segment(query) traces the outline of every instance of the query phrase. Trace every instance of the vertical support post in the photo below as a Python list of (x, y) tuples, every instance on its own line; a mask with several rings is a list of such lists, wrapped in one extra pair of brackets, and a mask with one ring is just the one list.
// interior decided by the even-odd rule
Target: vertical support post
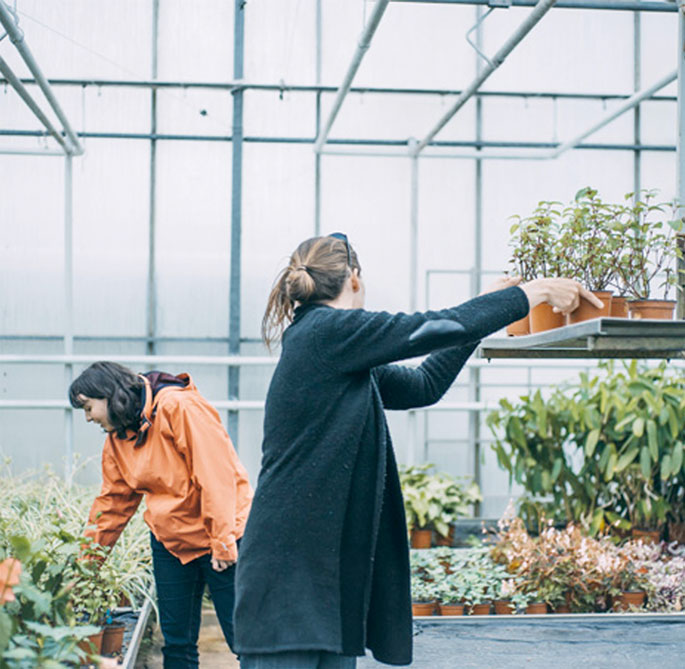
[[(64, 317), (64, 355), (69, 356), (74, 354), (73, 343), (74, 338), (73, 311), (73, 183), (72, 156), (68, 154), (65, 158), (64, 187)], [(65, 480), (68, 487), (72, 482), (74, 461), (73, 436), (73, 409), (69, 406), (65, 411), (64, 417), (65, 441)], [(65, 389), (69, 387), (73, 379), (73, 364), (66, 362), (64, 368)]]
[[(634, 91), (638, 92), (641, 88), (641, 13), (635, 10), (634, 15)], [(639, 198), (639, 192), (641, 188), (641, 161), (642, 155), (641, 148), (636, 148), (634, 152), (634, 162), (633, 189), (635, 193), (634, 202)], [(639, 147), (641, 140), (641, 111), (639, 102), (634, 108), (634, 143), (636, 147)]]
[[(483, 195), (483, 161), (477, 158), (474, 162), (475, 174), (475, 209), (474, 232), (474, 260), (471, 287), (471, 295), (476, 295), (481, 292), (482, 274), (482, 237), (483, 215), (482, 211)], [(474, 465), (473, 474), (475, 482), (480, 486), (482, 482), (480, 433), (481, 423), (480, 411), (473, 410), (469, 414), (469, 435), (473, 448)], [(480, 368), (474, 366), (469, 369), (469, 387), (470, 401), (479, 402), (481, 398), (481, 375)], [(476, 133), (477, 151), (481, 150), (479, 143), (482, 141), (482, 97), (476, 96)], [(478, 23), (476, 34), (476, 43), (479, 50), (483, 51), (483, 25), (481, 19), (484, 10), (479, 5), (476, 9), (476, 19)], [(482, 60), (476, 55), (476, 76), (480, 75), (483, 69)], [(474, 513), (477, 518), (481, 513), (481, 504), (477, 501), (474, 506)]]
[[(417, 144), (417, 140), (412, 137), (409, 141), (410, 177), (410, 227), (409, 244), (410, 248), (409, 269), (409, 311), (413, 314), (417, 309), (418, 281), (418, 156), (413, 150)], [(418, 416), (416, 411), (410, 410), (408, 414), (408, 438), (406, 464), (411, 466), (415, 464), (419, 433)]]
[[(240, 355), (241, 319), (241, 249), (242, 227), (242, 161), (243, 139), (243, 98), (244, 92), (241, 87), (232, 90), (233, 102), (232, 148), (232, 190), (231, 223), (229, 323), (229, 355)], [(234, 80), (241, 80), (244, 75), (244, 16), (245, 0), (234, 0)], [(240, 392), (240, 366), (230, 366), (228, 372), (228, 400), (238, 400)], [(239, 413), (236, 409), (228, 412), (228, 431), (234, 443), (238, 444), (239, 422)]]
[[(149, 189), (148, 272), (147, 283), (147, 338), (146, 354), (151, 355), (156, 355), (157, 317), (156, 261), (156, 173), (157, 141), (156, 137), (157, 127), (157, 87), (151, 87), (151, 137), (150, 142)], [(152, 56), (151, 71), (152, 79), (156, 80), (158, 76), (158, 44), (159, 22), (159, 0), (152, 0)]]
[[(315, 152), (315, 201), (314, 236), (320, 236), (321, 232), (321, 152)], [(316, 0), (316, 78), (316, 84), (320, 86), (322, 75), (322, 11), (321, 0)], [(321, 98), (322, 94), (319, 89), (316, 94), (316, 135), (318, 138), (321, 128)]]
[[(679, 0), (678, 24), (678, 51), (677, 55), (678, 87), (677, 100), (678, 112), (677, 175), (677, 199), (680, 206), (679, 214), (683, 216), (685, 209), (685, 2)], [(685, 258), (679, 258), (677, 262), (678, 282), (681, 287), (677, 296), (677, 319), (685, 319)], [(680, 236), (681, 249), (683, 245), (683, 236)]]

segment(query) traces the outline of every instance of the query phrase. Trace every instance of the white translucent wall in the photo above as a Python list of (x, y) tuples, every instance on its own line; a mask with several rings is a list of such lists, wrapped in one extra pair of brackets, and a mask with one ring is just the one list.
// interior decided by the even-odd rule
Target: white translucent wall
[[(151, 98), (149, 88), (55, 84), (56, 93), (76, 130), (103, 135), (84, 139), (86, 151), (73, 165), (74, 332), (78, 336), (109, 336), (109, 341), (76, 341), (75, 351), (103, 356), (145, 352), (149, 223)], [(157, 131), (166, 137), (156, 147), (156, 323), (160, 337), (190, 337), (192, 341), (160, 341), (159, 354), (225, 355), (228, 336), (232, 158), (233, 99), (229, 91), (200, 88), (162, 88), (157, 95)], [(261, 317), (272, 281), (296, 244), (314, 232), (316, 95), (312, 92), (247, 90), (244, 94), (241, 332), (246, 355), (266, 354), (258, 342)], [(60, 353), (64, 328), (64, 162), (63, 158), (0, 155), (0, 345), (2, 352)], [(324, 155), (321, 160), (321, 232), (346, 231), (361, 256), (370, 309), (408, 310), (410, 289), (410, 165), (407, 158)], [(53, 79), (146, 81), (152, 77), (152, 0), (17, 0), (26, 40), (47, 76)], [(634, 90), (633, 13), (553, 9), (484, 85), (483, 90), (628, 95)], [(482, 164), (482, 283), (507, 267), (509, 217), (528, 214), (542, 199), (569, 200), (581, 186), (595, 186), (607, 200), (635, 189), (633, 151), (579, 149), (552, 161), (487, 160)], [(477, 57), (463, 36), (476, 21), (476, 7), (391, 2), (355, 81), (355, 86), (462, 89), (474, 78)], [(421, 158), (419, 165), (418, 308), (434, 308), (462, 301), (472, 295), (476, 247), (476, 172), (473, 160)], [(233, 80), (233, 2), (160, 0), (157, 77), (162, 81), (221, 83)], [(263, 0), (245, 5), (245, 81), (254, 83), (315, 84), (317, 76), (315, 2)], [(487, 142), (555, 143), (571, 138), (617, 105), (616, 99), (544, 99), (531, 97), (483, 97), (481, 138)], [(455, 96), (364, 93), (349, 95), (330, 134), (331, 139), (400, 141), (423, 137), (450, 106)], [(0, 449), (19, 471), (49, 462), (61, 469), (65, 452), (63, 412), (0, 409)], [(641, 186), (660, 189), (665, 200), (675, 195), (676, 104), (657, 99), (641, 104), (640, 141), (663, 150), (645, 151), (641, 158)], [(417, 459), (425, 457), (456, 474), (468, 475), (476, 468), (467, 412), (452, 411), (419, 416)], [(337, 86), (341, 81), (372, 3), (326, 0), (322, 4), (321, 84)], [(676, 14), (644, 14), (641, 21), (640, 86), (650, 84), (676, 68)], [(66, 391), (62, 367), (11, 365), (0, 368), (0, 399), (64, 399)], [(542, 365), (533, 370), (486, 368), (481, 372), (481, 398), (490, 402), (522, 392), (527, 381), (544, 386), (575, 375), (575, 369)], [(492, 56), (529, 12), (525, 8), (497, 9), (484, 23), (484, 51)], [(262, 411), (241, 413), (237, 444), (253, 478), (259, 469)], [(0, 86), (0, 132), (36, 131), (42, 128), (10, 89)], [(484, 514), (498, 514), (508, 497), (507, 481), (483, 443)], [(476, 137), (476, 103), (472, 99), (436, 138), (441, 141), (472, 142)], [(225, 368), (198, 366), (188, 370), (209, 399), (226, 400), (228, 382)], [(585, 141), (592, 144), (631, 145), (635, 142), (632, 111)], [(241, 374), (241, 399), (263, 400), (271, 369), (246, 367)], [(102, 437), (76, 413), (74, 450), (88, 457), (98, 454)], [(399, 413), (389, 416), (400, 460), (407, 458), (408, 416)], [(0, 147), (35, 149), (54, 144), (35, 137), (0, 136)], [(450, 401), (469, 401), (469, 371), (465, 371), (447, 396)], [(6, 39), (0, 51), (22, 77), (29, 74)], [(335, 93), (321, 95), (321, 114), (325, 120)], [(97, 481), (97, 464), (89, 465), (82, 478)], [(254, 141), (274, 137), (295, 139), (297, 143)], [(675, 84), (659, 93), (674, 97)], [(469, 147), (443, 151), (468, 153)], [(484, 443), (491, 437), (482, 425)]]

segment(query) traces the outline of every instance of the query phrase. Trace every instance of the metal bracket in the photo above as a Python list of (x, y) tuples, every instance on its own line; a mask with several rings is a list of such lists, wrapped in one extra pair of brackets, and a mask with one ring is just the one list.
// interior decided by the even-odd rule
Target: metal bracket
[(470, 35), (481, 26), (487, 17), (498, 7), (511, 7), (511, 0), (490, 0), (489, 4), (490, 6), (487, 12), (481, 17), (478, 20), (473, 27), (468, 30), (465, 36), (466, 40), (469, 44), (477, 53), (477, 54), (487, 62), (490, 67), (497, 67), (490, 59), (476, 44), (475, 42), (471, 40)]

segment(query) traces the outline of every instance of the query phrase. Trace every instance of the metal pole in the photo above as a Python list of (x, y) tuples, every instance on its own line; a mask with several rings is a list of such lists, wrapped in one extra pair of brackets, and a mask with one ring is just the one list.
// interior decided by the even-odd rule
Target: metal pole
[[(410, 153), (410, 220), (409, 249), (410, 253), (409, 262), (409, 310), (412, 314), (417, 310), (418, 282), (418, 179), (418, 156)], [(408, 426), (407, 465), (413, 465), (416, 461), (416, 454), (418, 442), (418, 417), (416, 411), (408, 411)], [(411, 148), (417, 141), (412, 137), (408, 143)]]
[[(229, 341), (229, 355), (240, 355), (241, 313), (241, 249), (242, 227), (242, 161), (243, 139), (243, 89), (237, 89), (232, 92), (233, 98), (232, 155), (231, 245), (230, 252)], [(234, 79), (243, 78), (244, 62), (244, 0), (234, 0)], [(233, 366), (228, 369), (228, 400), (238, 400), (240, 393), (240, 368)], [(239, 442), (239, 411), (228, 411), (228, 431), (236, 446)]]
[[(477, 159), (475, 163), (475, 213), (474, 236), (474, 270), (472, 276), (471, 295), (478, 295), (481, 290), (482, 259), (483, 193), (483, 160)], [(481, 414), (477, 411), (469, 413), (469, 430), (473, 445), (474, 467), (473, 474), (474, 480), (480, 487), (482, 482), (480, 438), (480, 430)], [(471, 367), (469, 371), (470, 381), (470, 401), (480, 402), (481, 390), (480, 386), (481, 380), (480, 367)], [(476, 141), (480, 142), (482, 138), (483, 113), (482, 106), (482, 100), (479, 96), (476, 100)], [(484, 12), (482, 7), (476, 7), (476, 18), (478, 25), (476, 32), (476, 46), (482, 53), (483, 47), (483, 24), (480, 20)], [(483, 60), (476, 56), (476, 74), (480, 75), (483, 68)], [(477, 518), (480, 514), (481, 508), (480, 502), (476, 502), (474, 506), (474, 513)]]
[[(314, 236), (320, 236), (321, 232), (321, 156), (320, 152), (315, 152), (315, 209), (314, 232)], [(316, 84), (320, 87), (322, 75), (322, 11), (321, 0), (316, 0), (316, 17), (315, 21), (316, 37)], [(319, 135), (321, 128), (321, 90), (317, 90), (316, 97), (316, 135)]]
[[(65, 157), (64, 201), (64, 356), (70, 356), (74, 354), (73, 345), (73, 181), (72, 156), (68, 153)], [(65, 445), (65, 480), (71, 486), (73, 471), (73, 421), (74, 417), (72, 408), (68, 407), (64, 413)], [(65, 362), (64, 369), (65, 390), (70, 386), (73, 379), (73, 365)]]
[(539, 22), (558, 0), (540, 0), (533, 10), (514, 33), (497, 52), (476, 77), (472, 83), (467, 87), (424, 139), (420, 141), (415, 150), (417, 154), (421, 152), (473, 95), (485, 81), (504, 61), (511, 52)]
[[(684, 0), (679, 0), (678, 35), (677, 67), (678, 77), (678, 131), (677, 154), (677, 199), (680, 206), (681, 217), (685, 209), (685, 4)], [(681, 288), (678, 292), (677, 301), (677, 319), (685, 319), (685, 258), (679, 258), (677, 262), (678, 278)], [(683, 235), (679, 238), (683, 249)]]
[[(157, 313), (156, 265), (156, 190), (157, 124), (157, 89), (153, 87), (151, 91), (151, 125), (149, 182), (149, 224), (147, 295), (147, 334), (148, 338), (146, 350), (148, 355), (156, 355)], [(153, 0), (152, 5), (152, 79), (156, 79), (158, 75), (158, 48), (159, 26), (159, 0)]]
[(639, 91), (625, 101), (615, 109), (607, 114), (599, 121), (572, 139), (564, 143), (554, 150), (552, 157), (556, 158), (567, 150), (576, 146), (584, 139), (609, 123), (630, 109), (635, 107), (643, 100), (650, 97), (654, 93), (674, 81), (675, 81), (678, 75), (677, 71), (673, 71), (656, 82), (647, 88)]
[(377, 0), (372, 13), (363, 31), (350, 64), (337, 94), (328, 118), (323, 129), (317, 137), (314, 148), (316, 152), (320, 151), (327, 139), (328, 135), (352, 83), (363, 58), (371, 43), (372, 38), (389, 3), (389, 0)]
[[(639, 91), (641, 87), (641, 16), (639, 12), (635, 12), (634, 17), (634, 90)], [(641, 187), (641, 158), (642, 154), (640, 149), (637, 147), (634, 153), (633, 188), (635, 194), (634, 201), (638, 200)], [(639, 103), (634, 108), (634, 145), (639, 146), (641, 139), (641, 111)]]
[(12, 13), (3, 0), (0, 0), (0, 21), (22, 58), (28, 67), (60, 122), (71, 144), (69, 152), (80, 156), (84, 151), (66, 116), (54, 95), (48, 82), (34, 58), (24, 39), (23, 31), (19, 28)]
[[(672, 12), (676, 11), (675, 5), (666, 1), (622, 0), (559, 0), (556, 6), (560, 8), (578, 9), (642, 11), (663, 12)], [(531, 7), (536, 4), (536, 0), (392, 0), (396, 2), (405, 2), (433, 4), (478, 5), (499, 6), (506, 7), (510, 5), (514, 7)]]

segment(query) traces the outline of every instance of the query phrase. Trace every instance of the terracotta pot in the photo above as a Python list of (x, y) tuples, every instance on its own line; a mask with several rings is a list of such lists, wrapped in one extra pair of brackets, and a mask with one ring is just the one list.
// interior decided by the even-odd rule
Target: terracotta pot
[(435, 546), (443, 546), (452, 547), (454, 543), (455, 534), (455, 530), (454, 526), (449, 526), (448, 537), (443, 537), (440, 533), (436, 531), (435, 536)]
[(619, 596), (614, 598), (613, 605), (614, 610), (619, 611), (626, 611), (630, 610), (631, 606), (640, 608), (643, 605), (646, 598), (646, 593), (642, 591), (634, 591), (632, 592), (622, 592)]
[(680, 544), (685, 544), (685, 523), (668, 522), (668, 529), (669, 541), (676, 541)]
[(610, 312), (609, 316), (614, 317), (627, 318), (629, 317), (628, 304), (627, 298), (624, 296), (613, 296), (611, 301)]
[(525, 610), (525, 613), (530, 615), (535, 614), (548, 614), (548, 608), (546, 602), (535, 602), (528, 605)]
[(475, 604), (471, 606), (471, 615), (489, 615), (491, 608), (491, 603), (490, 602), (486, 603)]
[(531, 333), (536, 333), (560, 327), (565, 324), (565, 317), (560, 313), (555, 313), (551, 305), (543, 303), (538, 305), (531, 310), (529, 315), (530, 323), (530, 329)]
[(494, 602), (494, 609), (496, 615), (513, 615), (515, 611), (515, 608), (512, 602), (508, 600), (498, 600)]
[(430, 616), (434, 615), (436, 603), (434, 602), (412, 602), (412, 612), (413, 616)]
[(553, 612), (556, 614), (568, 614), (572, 613), (570, 607), (566, 604), (561, 604), (563, 605), (558, 605), (554, 608)]
[(98, 656), (102, 653), (103, 629), (98, 633), (87, 637), (78, 643), (78, 647), (86, 653), (88, 657)]
[(506, 331), (507, 335), (512, 336), (522, 336), (530, 334), (530, 323), (528, 315), (523, 318), (519, 320), (512, 323), (506, 327)]
[(659, 543), (661, 534), (661, 530), (650, 530), (635, 528), (631, 528), (631, 538), (635, 540), (640, 540), (646, 544), (654, 544)]
[(119, 653), (122, 647), (125, 630), (125, 625), (121, 624), (106, 625), (103, 631), (101, 654), (106, 656)]
[(612, 299), (612, 293), (609, 291), (593, 291), (593, 293), (603, 304), (603, 308), (597, 308), (584, 298), (581, 298), (579, 306), (567, 316), (567, 324), (572, 324), (600, 317), (608, 317), (610, 314), (610, 310)]
[(445, 604), (439, 603), (439, 611), (440, 615), (445, 616), (464, 616), (464, 604)]
[(432, 543), (432, 531), (429, 529), (411, 529), (411, 548), (430, 548)]
[(629, 314), (631, 319), (648, 319), (673, 320), (673, 314), (676, 302), (671, 300), (636, 300), (628, 302)]

